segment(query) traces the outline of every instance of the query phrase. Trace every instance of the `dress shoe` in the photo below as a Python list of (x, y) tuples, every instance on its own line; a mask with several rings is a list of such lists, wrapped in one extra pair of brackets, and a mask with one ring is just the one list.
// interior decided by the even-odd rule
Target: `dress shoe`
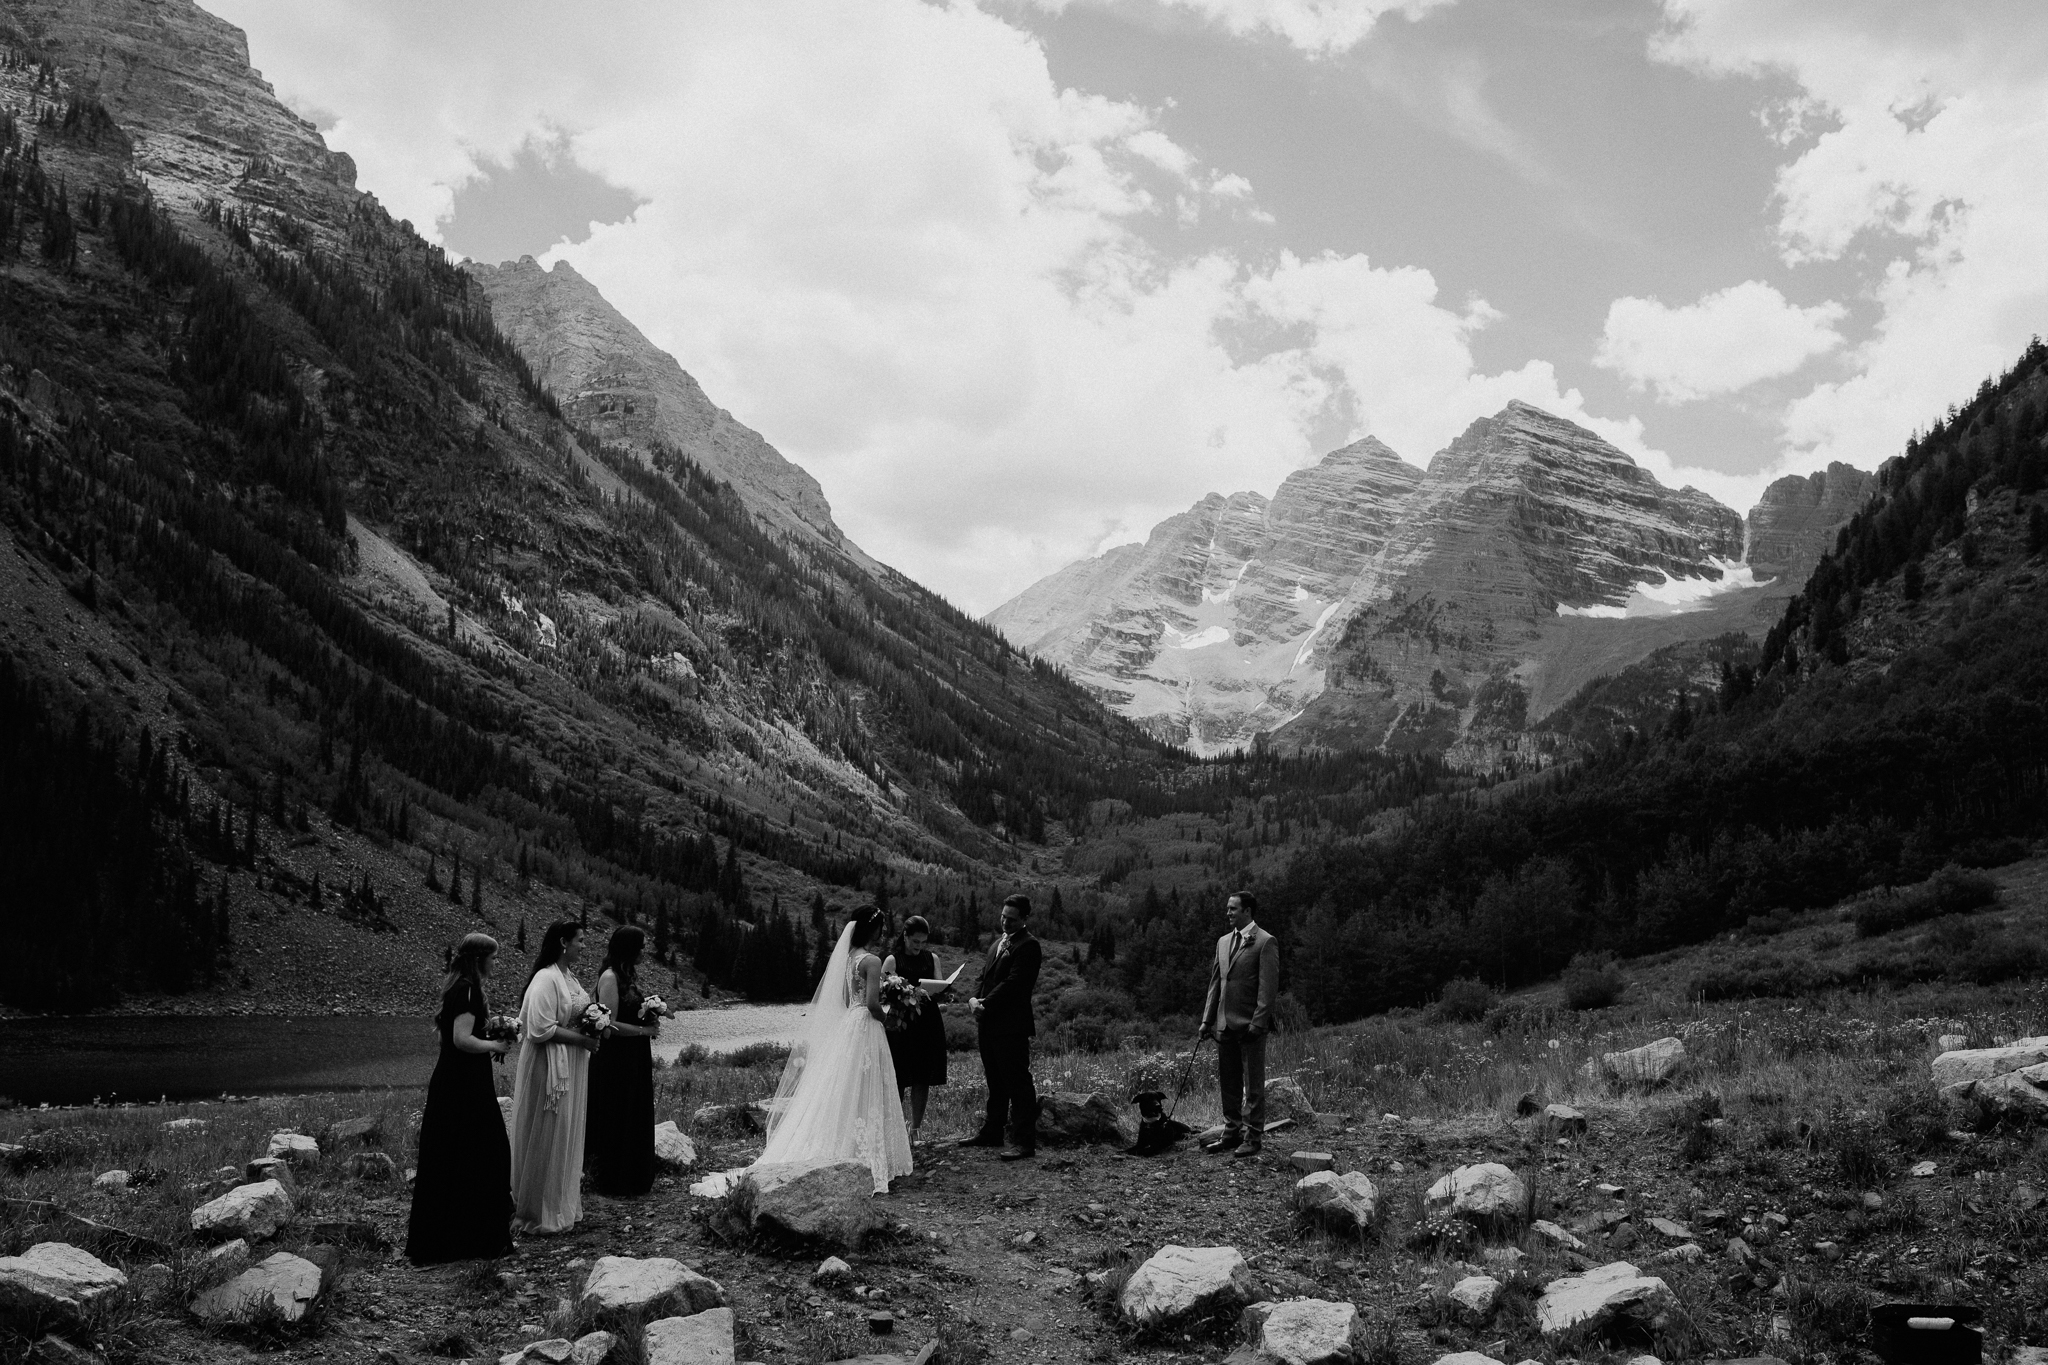
[(978, 1135), (960, 1139), (953, 1142), (953, 1146), (962, 1148), (981, 1147), (1000, 1147), (1004, 1145), (1001, 1139)]
[(1210, 1153), (1224, 1153), (1240, 1146), (1243, 1138), (1238, 1134), (1228, 1132), (1225, 1136), (1205, 1144), (1203, 1150)]
[(1255, 1159), (1262, 1154), (1262, 1145), (1258, 1143), (1249, 1143), (1238, 1146), (1233, 1155), (1233, 1159)]
[(999, 1155), (999, 1160), (1006, 1162), (1012, 1162), (1033, 1159), (1035, 1155), (1035, 1149), (1013, 1147), (1004, 1149)]

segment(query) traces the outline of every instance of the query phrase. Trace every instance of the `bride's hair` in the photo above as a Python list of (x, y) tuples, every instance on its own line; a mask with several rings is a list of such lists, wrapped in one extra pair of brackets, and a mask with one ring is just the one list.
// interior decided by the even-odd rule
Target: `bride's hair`
[(886, 921), (885, 915), (877, 906), (869, 905), (855, 910), (850, 917), (853, 929), (849, 942), (854, 949), (866, 947)]

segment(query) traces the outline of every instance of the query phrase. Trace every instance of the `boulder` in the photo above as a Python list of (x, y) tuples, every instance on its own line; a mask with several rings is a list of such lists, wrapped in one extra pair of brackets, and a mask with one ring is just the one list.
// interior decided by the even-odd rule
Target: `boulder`
[(296, 1181), (289, 1162), (282, 1157), (262, 1156), (251, 1160), (245, 1168), (242, 1178), (250, 1183), (259, 1183), (266, 1180), (275, 1180), (290, 1190), (296, 1190)]
[(694, 1145), (689, 1137), (683, 1134), (674, 1121), (665, 1121), (655, 1126), (653, 1135), (655, 1159), (659, 1164), (673, 1168), (685, 1168), (695, 1164), (696, 1156)]
[(1570, 1331), (1595, 1332), (1608, 1326), (1615, 1318), (1625, 1316), (1646, 1322), (1675, 1305), (1675, 1298), (1662, 1278), (1641, 1275), (1633, 1264), (1616, 1261), (1575, 1276), (1559, 1278), (1547, 1286), (1537, 1305), (1538, 1328), (1546, 1337), (1556, 1337)]
[(813, 1283), (826, 1286), (838, 1286), (850, 1283), (853, 1277), (852, 1267), (841, 1258), (835, 1256), (824, 1259), (813, 1273), (812, 1278)]
[(1459, 1167), (1436, 1182), (1425, 1194), (1425, 1209), (1433, 1216), (1454, 1216), (1481, 1223), (1504, 1224), (1517, 1222), (1525, 1216), (1528, 1206), (1528, 1191), (1522, 1180), (1503, 1164), (1489, 1162)]
[(1284, 1365), (1337, 1365), (1358, 1360), (1356, 1345), (1357, 1309), (1352, 1303), (1296, 1298), (1273, 1306), (1258, 1329), (1260, 1346), (1267, 1356)]
[(127, 1275), (85, 1251), (62, 1242), (37, 1243), (19, 1256), (0, 1257), (0, 1319), (25, 1330), (36, 1322), (66, 1327), (78, 1324), (83, 1307), (128, 1284)]
[(191, 1312), (208, 1324), (244, 1324), (254, 1321), (265, 1303), (273, 1305), (286, 1323), (296, 1322), (305, 1316), (321, 1292), (323, 1271), (316, 1263), (291, 1253), (278, 1252), (214, 1289), (209, 1290), (194, 1299)]
[(1314, 1123), (1317, 1114), (1299, 1083), (1291, 1076), (1269, 1078), (1264, 1087), (1266, 1122), (1271, 1123), (1284, 1120), (1290, 1120), (1300, 1123)]
[(270, 1137), (266, 1154), (271, 1157), (281, 1158), (295, 1167), (314, 1169), (320, 1164), (321, 1152), (318, 1143), (310, 1136), (290, 1131), (277, 1131)]
[(776, 1235), (842, 1247), (857, 1247), (888, 1221), (873, 1203), (873, 1174), (866, 1165), (855, 1162), (813, 1162), (751, 1167), (741, 1184), (754, 1228)]
[(767, 1104), (759, 1101), (746, 1104), (709, 1104), (700, 1107), (692, 1116), (692, 1129), (700, 1132), (710, 1129), (731, 1129), (744, 1133), (764, 1133), (766, 1129)]
[(1532, 1230), (1553, 1244), (1561, 1248), (1581, 1252), (1586, 1251), (1586, 1244), (1576, 1235), (1554, 1222), (1546, 1220), (1536, 1220), (1532, 1225)]
[(93, 1183), (95, 1189), (108, 1193), (121, 1193), (128, 1189), (130, 1182), (130, 1172), (120, 1169), (114, 1169), (102, 1173), (96, 1177)]
[(1932, 1079), (1937, 1088), (1943, 1089), (1968, 1081), (1980, 1081), (2048, 1062), (2048, 1036), (2036, 1036), (2017, 1040), (2007, 1045), (1981, 1049), (1958, 1048), (1942, 1052), (1931, 1064)]
[(1539, 1127), (1546, 1138), (1553, 1138), (1584, 1135), (1588, 1128), (1588, 1121), (1582, 1112), (1561, 1103), (1553, 1103), (1543, 1109)]
[(1361, 1234), (1371, 1227), (1377, 1216), (1379, 1195), (1371, 1180), (1361, 1172), (1336, 1173), (1326, 1170), (1310, 1174), (1296, 1183), (1294, 1196), (1297, 1208), (1338, 1232)]
[(1475, 1275), (1462, 1278), (1448, 1293), (1448, 1297), (1460, 1316), (1473, 1325), (1482, 1323), (1491, 1316), (1504, 1290), (1503, 1284), (1492, 1276)]
[(331, 1244), (316, 1244), (303, 1247), (298, 1254), (318, 1268), (321, 1276), (320, 1288), (323, 1293), (332, 1289), (339, 1280), (343, 1263), (343, 1255), (339, 1247)]
[(1216, 1313), (1237, 1313), (1260, 1295), (1243, 1256), (1233, 1247), (1186, 1247), (1167, 1244), (1141, 1265), (1124, 1286), (1118, 1303), (1123, 1316), (1137, 1326), (1162, 1326)]
[(577, 1339), (570, 1354), (568, 1365), (607, 1365), (619, 1348), (619, 1338), (609, 1331), (594, 1331)]
[(1676, 1037), (1666, 1037), (1634, 1049), (1603, 1054), (1601, 1071), (1616, 1084), (1652, 1087), (1667, 1084), (1682, 1071), (1688, 1059), (1683, 1042)]
[(76, 1345), (53, 1333), (44, 1335), (30, 1348), (25, 1358), (26, 1365), (104, 1365), (104, 1358), (95, 1351)]
[(1041, 1093), (1036, 1127), (1038, 1139), (1049, 1144), (1090, 1143), (1128, 1146), (1134, 1139), (1134, 1134), (1127, 1130), (1115, 1106), (1098, 1093), (1056, 1092)]
[(498, 1365), (568, 1365), (572, 1358), (575, 1347), (573, 1342), (565, 1338), (554, 1338), (533, 1342), (517, 1350), (500, 1356)]
[(734, 1316), (730, 1308), (718, 1307), (697, 1314), (657, 1320), (647, 1326), (643, 1350), (646, 1365), (735, 1365)]
[(362, 1151), (351, 1154), (347, 1163), (347, 1171), (350, 1176), (360, 1180), (376, 1183), (396, 1182), (401, 1175), (395, 1161), (386, 1153), (379, 1151)]
[(1329, 1171), (1335, 1166), (1333, 1154), (1326, 1152), (1314, 1152), (1302, 1150), (1291, 1154), (1290, 1163), (1297, 1169), (1306, 1173)]
[(261, 1241), (275, 1234), (294, 1212), (293, 1199), (281, 1183), (273, 1179), (237, 1187), (194, 1210), (191, 1215), (192, 1230), (201, 1236), (225, 1239), (237, 1237)]
[(576, 1304), (584, 1318), (616, 1317), (642, 1322), (665, 1315), (696, 1314), (728, 1304), (723, 1287), (673, 1258), (659, 1257), (640, 1259), (607, 1255), (599, 1258), (589, 1271)]
[(328, 1126), (324, 1134), (325, 1145), (331, 1148), (347, 1143), (361, 1143), (381, 1141), (383, 1129), (383, 1114), (375, 1113), (337, 1121)]
[(1941, 1089), (1941, 1098), (1953, 1105), (1973, 1105), (1983, 1107), (2002, 1117), (2037, 1119), (2048, 1118), (2048, 1061), (1983, 1079), (1962, 1080)]

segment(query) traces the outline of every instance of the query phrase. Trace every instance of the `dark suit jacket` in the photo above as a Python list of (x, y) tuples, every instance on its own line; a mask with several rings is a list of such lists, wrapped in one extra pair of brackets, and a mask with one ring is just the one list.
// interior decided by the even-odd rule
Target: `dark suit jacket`
[(1226, 933), (1219, 938), (1201, 1025), (1219, 1032), (1248, 1026), (1270, 1032), (1278, 978), (1278, 941), (1254, 922), (1246, 939), (1240, 943), (1234, 956), (1231, 951), (1232, 933)]
[(1006, 946), (992, 952), (981, 973), (975, 994), (984, 1002), (984, 1011), (978, 1018), (980, 1029), (1020, 1032), (1026, 1036), (1036, 1036), (1031, 996), (1041, 967), (1042, 944), (1027, 931), (1011, 936)]

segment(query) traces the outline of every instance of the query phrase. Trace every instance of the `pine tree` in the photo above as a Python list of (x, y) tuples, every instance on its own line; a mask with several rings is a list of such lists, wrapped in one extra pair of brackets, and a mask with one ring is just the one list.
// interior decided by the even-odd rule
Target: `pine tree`
[(430, 863), (425, 880), (425, 887), (430, 891), (438, 893), (443, 890), (438, 874), (437, 863), (437, 856), (430, 850)]
[(320, 876), (316, 871), (312, 881), (309, 897), (309, 907), (316, 912), (323, 909), (323, 890)]
[(519, 921), (515, 943), (518, 951), (523, 954), (527, 951), (527, 926), (525, 918), (522, 916)]
[(483, 909), (481, 889), (482, 878), (477, 868), (473, 866), (470, 881), (470, 911), (472, 915), (480, 919), (483, 915)]
[(459, 907), (462, 903), (460, 853), (457, 851), (451, 854), (452, 863), (448, 891), (449, 901)]

